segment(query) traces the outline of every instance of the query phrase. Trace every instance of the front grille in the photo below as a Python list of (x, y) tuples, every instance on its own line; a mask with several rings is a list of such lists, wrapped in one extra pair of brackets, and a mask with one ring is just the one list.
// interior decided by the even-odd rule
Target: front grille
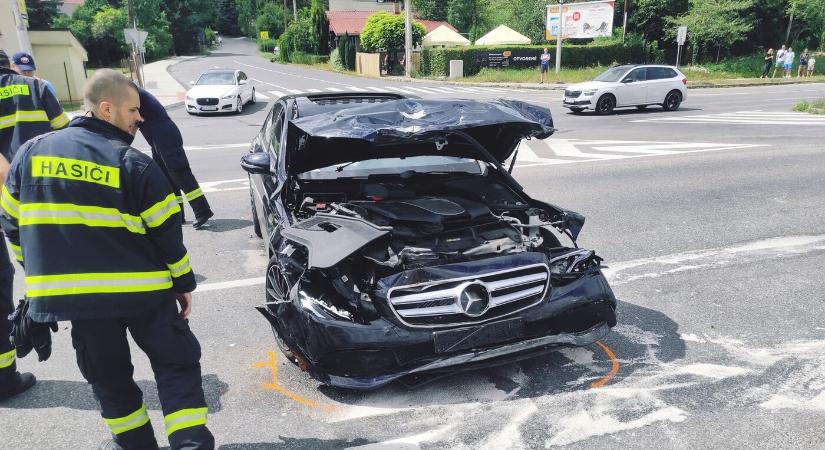
[(581, 91), (579, 91), (565, 90), (565, 94), (563, 94), (567, 97), (578, 97), (581, 93)]
[[(388, 303), (398, 319), (406, 325), (414, 327), (438, 327), (478, 323), (509, 315), (539, 303), (545, 297), (549, 284), (549, 268), (544, 264), (534, 264), (504, 271), (493, 272), (467, 277), (449, 279), (411, 285), (393, 287), (388, 292)], [(459, 295), (463, 287), (473, 282), (480, 282), (490, 294), (489, 308), (482, 314), (475, 317), (465, 314), (459, 302)]]
[(197, 104), (203, 106), (213, 106), (218, 105), (220, 99), (216, 98), (198, 98), (197, 100)]

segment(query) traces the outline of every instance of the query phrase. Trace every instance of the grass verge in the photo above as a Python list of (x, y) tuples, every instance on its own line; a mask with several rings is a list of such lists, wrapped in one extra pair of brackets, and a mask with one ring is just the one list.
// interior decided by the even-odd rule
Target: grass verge
[(813, 114), (825, 115), (825, 99), (821, 99), (814, 101), (810, 102), (804, 101), (798, 104), (794, 107), (794, 111), (803, 112), (807, 112)]

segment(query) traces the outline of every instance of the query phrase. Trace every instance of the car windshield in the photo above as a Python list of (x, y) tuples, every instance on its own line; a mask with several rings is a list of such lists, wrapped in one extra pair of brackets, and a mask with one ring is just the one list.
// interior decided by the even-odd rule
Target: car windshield
[(235, 78), (234, 73), (230, 72), (216, 72), (214, 73), (205, 73), (201, 75), (197, 81), (196, 85), (235, 85)]
[(620, 80), (623, 75), (627, 72), (629, 66), (618, 66), (609, 69), (601, 74), (594, 78), (594, 81), (611, 82), (616, 82)]
[(375, 159), (338, 164), (306, 172), (299, 174), (299, 178), (307, 180), (322, 180), (342, 178), (362, 177), (372, 175), (389, 175), (412, 171), (420, 173), (459, 173), (484, 174), (483, 165), (478, 161), (473, 159), (445, 156), (432, 156), (428, 155), (399, 158), (391, 158)]

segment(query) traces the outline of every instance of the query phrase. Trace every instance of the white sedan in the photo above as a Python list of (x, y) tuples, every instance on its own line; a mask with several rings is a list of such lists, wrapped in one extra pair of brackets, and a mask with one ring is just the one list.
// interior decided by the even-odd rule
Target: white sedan
[(190, 82), (193, 87), (187, 92), (185, 101), (186, 109), (189, 114), (232, 112), (241, 113), (245, 103), (255, 103), (255, 88), (242, 70), (216, 69), (203, 72), (196, 81)]
[(666, 112), (676, 110), (687, 97), (687, 78), (676, 67), (660, 65), (623, 65), (610, 68), (591, 81), (571, 85), (566, 88), (562, 105), (576, 114), (588, 108), (600, 114), (610, 114), (616, 107), (636, 107), (641, 110), (650, 105), (661, 105)]

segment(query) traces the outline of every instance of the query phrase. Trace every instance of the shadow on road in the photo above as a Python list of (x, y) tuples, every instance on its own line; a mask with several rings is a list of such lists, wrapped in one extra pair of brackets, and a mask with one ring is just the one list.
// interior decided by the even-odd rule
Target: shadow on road
[[(630, 108), (615, 109), (610, 115), (621, 116), (637, 115), (656, 114), (656, 115), (663, 114), (669, 114), (670, 112), (665, 111), (659, 106), (650, 106), (644, 109)], [(564, 115), (575, 116), (601, 116), (594, 111), (584, 111), (579, 113), (575, 113), (571, 111), (567, 111)], [(688, 112), (703, 111), (703, 109), (699, 108), (680, 107), (676, 112)]]
[(200, 230), (214, 232), (226, 232), (246, 228), (252, 226), (252, 222), (250, 220), (236, 219), (222, 219), (210, 219), (207, 225), (203, 226)]
[[(13, 409), (36, 409), (61, 407), (79, 410), (100, 410), (97, 402), (93, 395), (90, 385), (84, 381), (46, 380), (40, 379), (35, 386), (28, 391), (2, 403), (2, 407)], [(221, 396), (228, 391), (229, 385), (221, 380), (216, 374), (206, 374), (201, 378), (206, 400), (210, 413), (218, 412), (222, 409)], [(136, 382), (143, 393), (145, 406), (151, 410), (161, 410), (156, 383), (149, 380), (137, 380)]]

